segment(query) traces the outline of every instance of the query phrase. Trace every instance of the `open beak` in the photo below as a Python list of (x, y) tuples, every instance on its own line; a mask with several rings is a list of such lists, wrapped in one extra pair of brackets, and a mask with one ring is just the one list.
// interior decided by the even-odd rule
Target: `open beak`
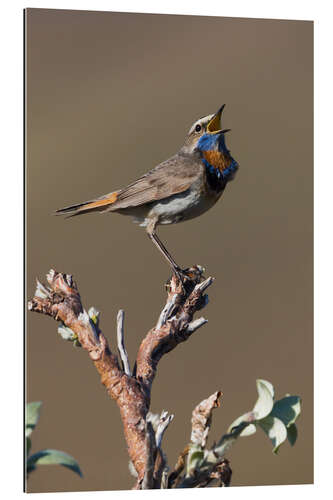
[(223, 104), (217, 112), (212, 118), (208, 124), (207, 129), (208, 132), (217, 132), (221, 130), (221, 117), (225, 104)]
[(213, 133), (225, 133), (231, 130), (232, 129), (227, 129), (221, 130), (221, 118), (223, 110), (224, 110), (225, 105), (224, 103), (212, 118), (208, 124), (207, 129), (208, 132)]

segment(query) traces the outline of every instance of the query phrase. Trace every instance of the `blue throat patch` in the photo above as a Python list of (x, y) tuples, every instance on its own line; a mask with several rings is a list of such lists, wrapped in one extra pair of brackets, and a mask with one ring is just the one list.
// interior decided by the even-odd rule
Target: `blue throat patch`
[(216, 145), (218, 146), (217, 148), (221, 153), (228, 154), (229, 152), (225, 144), (225, 141), (224, 134), (213, 134), (207, 133), (200, 137), (200, 138), (198, 142), (198, 149), (201, 151), (211, 151), (215, 149)]
[(237, 170), (238, 166), (237, 162), (229, 155), (229, 151), (225, 144), (224, 134), (205, 134), (198, 140), (198, 149), (202, 152), (207, 151), (211, 151), (216, 150), (216, 145), (218, 150), (218, 151), (229, 156), (232, 160), (230, 164), (227, 168), (222, 171), (209, 163), (206, 158), (202, 157), (202, 161), (206, 167), (206, 171), (211, 183), (215, 183), (214, 184), (216, 190), (219, 184), (221, 189), (225, 186), (226, 182), (231, 179)]

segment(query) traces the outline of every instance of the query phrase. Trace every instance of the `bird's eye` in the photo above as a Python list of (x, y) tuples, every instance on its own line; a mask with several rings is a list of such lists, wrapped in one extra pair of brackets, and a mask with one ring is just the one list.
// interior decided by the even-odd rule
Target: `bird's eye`
[(195, 130), (196, 132), (200, 132), (202, 127), (201, 126), (199, 123), (197, 126), (196, 124)]

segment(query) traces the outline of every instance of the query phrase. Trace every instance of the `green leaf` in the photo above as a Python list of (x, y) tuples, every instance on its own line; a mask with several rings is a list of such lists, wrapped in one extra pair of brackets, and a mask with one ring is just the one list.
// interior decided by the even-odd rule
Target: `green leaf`
[[(231, 431), (226, 434), (224, 434), (214, 448), (214, 452), (215, 456), (223, 457), (226, 452), (236, 440), (242, 433), (250, 424), (244, 421), (236, 426), (232, 427)], [(248, 415), (250, 414), (245, 414)]]
[(89, 308), (88, 313), (88, 314), (90, 318), (97, 327), (99, 326), (100, 312), (93, 306)]
[(77, 337), (77, 335), (68, 327), (63, 324), (65, 323), (60, 323), (60, 324), (58, 327), (58, 334), (65, 340), (70, 341), (74, 341)]
[(38, 452), (30, 456), (27, 461), (27, 467), (28, 471), (32, 470), (38, 465), (55, 465), (57, 464), (62, 465), (68, 468), (82, 477), (82, 473), (78, 464), (74, 458), (68, 454), (64, 452), (56, 450), (50, 449), (46, 449)]
[(241, 437), (244, 437), (252, 435), (256, 432), (256, 425), (254, 424), (249, 424), (240, 434)]
[(260, 379), (256, 380), (258, 395), (258, 399), (253, 409), (257, 421), (269, 415), (273, 407), (274, 388), (270, 382)]
[(27, 404), (26, 407), (25, 428), (25, 435), (26, 437), (30, 436), (30, 435), (35, 428), (39, 419), (42, 402), (38, 401), (40, 402), (32, 402)]
[(256, 428), (255, 424), (257, 420), (264, 418), (269, 415), (273, 407), (274, 388), (270, 382), (260, 379), (256, 380), (258, 395), (258, 399), (252, 411), (245, 414), (237, 418), (229, 427), (227, 432), (229, 433), (236, 427), (242, 423), (247, 423), (243, 431), (239, 435), (245, 437), (253, 434), (256, 432)]
[(277, 453), (279, 446), (284, 442), (287, 437), (287, 431), (286, 427), (283, 422), (279, 419), (270, 415), (262, 419), (257, 423), (264, 431), (267, 435), (271, 441), (273, 445), (273, 453)]
[(242, 436), (248, 436), (255, 433), (256, 432), (256, 428), (254, 424), (251, 422), (255, 422), (255, 416), (253, 412), (249, 412), (237, 418), (229, 427), (227, 431), (229, 433), (231, 433), (233, 429), (234, 429), (243, 423), (247, 423), (249, 425), (246, 425), (244, 429), (239, 435)]
[(220, 457), (222, 457), (239, 436), (248, 436), (254, 434), (258, 425), (263, 429), (270, 439), (273, 445), (273, 452), (277, 453), (280, 445), (285, 441), (287, 437), (292, 446), (297, 438), (297, 429), (294, 423), (298, 417), (301, 411), (301, 401), (300, 397), (287, 395), (279, 401), (274, 402), (274, 386), (269, 382), (262, 379), (257, 379), (257, 383), (258, 399), (252, 411), (244, 414), (236, 419), (229, 427), (227, 432), (220, 440), (214, 448), (214, 454), (207, 452), (205, 462), (213, 463), (216, 459), (216, 454)]
[(204, 452), (200, 445), (196, 444), (192, 444), (190, 447), (189, 452), (187, 463), (187, 471), (186, 475), (188, 476), (193, 474), (196, 469), (200, 467), (200, 463), (201, 464), (204, 457)]
[(297, 439), (298, 433), (297, 428), (295, 424), (292, 424), (288, 426), (287, 431), (287, 436), (288, 440), (292, 447), (294, 445)]
[(26, 437), (26, 457), (28, 456), (31, 448), (31, 441), (30, 437)]
[(298, 396), (287, 396), (275, 402), (272, 410), (271, 415), (276, 417), (280, 419), (287, 427), (295, 423), (301, 411), (301, 398)]

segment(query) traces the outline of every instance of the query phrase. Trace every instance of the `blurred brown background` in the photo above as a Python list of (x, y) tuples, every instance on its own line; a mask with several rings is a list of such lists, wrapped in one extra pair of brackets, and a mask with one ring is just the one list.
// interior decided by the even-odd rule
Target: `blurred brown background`
[[(270, 442), (262, 432), (240, 439), (228, 455), (234, 472), (232, 485), (296, 484), (313, 482), (312, 259), (312, 200), (313, 26), (312, 22), (27, 9), (27, 296), (33, 296), (36, 276), (42, 279), (50, 267), (75, 275), (86, 308), (93, 305), (101, 311), (101, 327), (115, 349), (115, 319), (119, 307), (126, 310), (126, 344), (133, 364), (139, 341), (155, 321), (165, 301), (164, 283), (170, 273), (166, 263), (142, 230), (120, 215), (95, 215), (67, 220), (50, 216), (53, 210), (69, 204), (84, 201), (122, 187), (178, 150), (192, 122), (227, 103), (222, 126), (232, 128), (227, 143), (241, 167), (235, 181), (228, 186), (222, 200), (202, 217), (179, 225), (162, 227), (159, 233), (182, 266), (200, 263), (217, 279), (209, 291), (210, 303), (204, 312), (210, 323), (161, 361), (152, 394), (152, 411), (170, 410), (176, 416), (165, 437), (164, 445), (171, 467), (190, 436), (190, 419), (193, 406), (219, 388), (224, 392), (222, 407), (214, 413), (211, 440), (220, 436), (234, 418), (251, 409), (256, 399), (255, 378), (265, 378), (274, 384), (277, 398), (289, 393), (302, 395), (304, 409), (298, 422), (299, 438), (293, 449), (286, 442), (275, 457)], [(43, 411), (38, 427), (32, 436), (32, 451), (47, 447), (63, 450), (77, 458), (85, 476), (81, 479), (62, 467), (42, 467), (29, 478), (29, 492), (85, 490), (129, 489), (133, 482), (128, 471), (128, 459), (117, 405), (108, 398), (86, 353), (59, 339), (56, 322), (36, 314), (27, 314), (27, 401), (43, 400)]]

